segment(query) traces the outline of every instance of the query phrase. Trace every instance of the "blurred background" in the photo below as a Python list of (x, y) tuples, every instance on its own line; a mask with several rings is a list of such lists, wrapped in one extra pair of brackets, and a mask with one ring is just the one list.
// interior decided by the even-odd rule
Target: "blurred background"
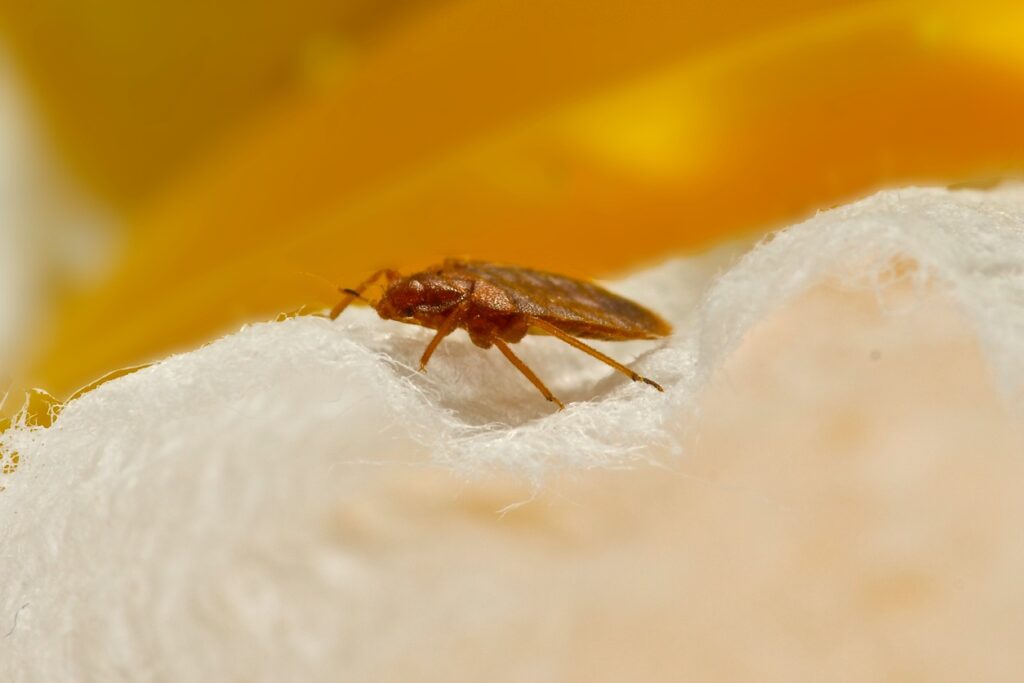
[(1024, 5), (1009, 1), (696, 1), (306, 0), (252, 2), (0, 0), (0, 363), (18, 387), (42, 386), (60, 398), (104, 373), (202, 343), (243, 323), (334, 301), (333, 285), (351, 285), (379, 266), (414, 267), (447, 255), (469, 255), (588, 276), (608, 276), (734, 237), (758, 233), (886, 186), (926, 183), (985, 185), (1024, 171)]

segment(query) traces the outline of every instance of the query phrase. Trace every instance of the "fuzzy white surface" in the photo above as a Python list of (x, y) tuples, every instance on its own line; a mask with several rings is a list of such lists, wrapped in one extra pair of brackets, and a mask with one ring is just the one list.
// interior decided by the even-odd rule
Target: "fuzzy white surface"
[[(665, 385), (665, 394), (635, 383), (551, 338), (530, 338), (516, 350), (569, 406), (556, 413), (497, 352), (482, 352), (460, 332), (444, 342), (424, 376), (413, 368), (431, 332), (378, 319), (367, 309), (351, 309), (337, 323), (308, 317), (257, 325), (105, 385), (70, 404), (49, 429), (14, 428), (2, 436), (3, 450), (21, 455), (18, 472), (0, 480), (0, 678), (13, 681), (623, 680), (615, 675), (672, 680), (678, 669), (657, 669), (657, 656), (636, 657), (648, 670), (580, 669), (579, 657), (617, 648), (643, 653), (654, 644), (594, 631), (597, 622), (686, 621), (671, 586), (683, 587), (701, 558), (689, 555), (678, 575), (662, 575), (673, 563), (657, 555), (677, 521), (661, 516), (667, 536), (624, 529), (614, 510), (652, 530), (667, 495), (663, 488), (705, 421), (714, 422), (706, 396), (745, 339), (780, 311), (826, 281), (839, 292), (869, 293), (887, 315), (915, 309), (928, 291), (956, 305), (1013, 416), (1024, 396), (1024, 194), (1012, 188), (991, 192), (914, 189), (885, 192), (779, 232), (741, 257), (729, 249), (662, 265), (611, 286), (671, 319), (677, 332), (664, 342), (602, 345), (602, 349)], [(808, 362), (806, 372), (791, 368), (785, 384), (828, 403), (828, 364)], [(833, 324), (825, 307), (786, 334), (828, 335)], [(533, 498), (564, 495), (576, 501), (558, 510)], [(687, 504), (674, 497), (663, 513), (686, 514)], [(650, 488), (626, 483), (639, 472), (650, 478)], [(887, 295), (908, 285), (913, 296)], [(624, 508), (621, 491), (637, 492)]]

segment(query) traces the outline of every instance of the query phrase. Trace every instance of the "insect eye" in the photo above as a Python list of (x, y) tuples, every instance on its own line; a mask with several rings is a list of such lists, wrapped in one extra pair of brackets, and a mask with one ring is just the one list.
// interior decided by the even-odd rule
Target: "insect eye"
[(405, 308), (402, 313), (403, 317), (412, 317), (412, 316), (414, 312), (414, 307), (409, 307)]

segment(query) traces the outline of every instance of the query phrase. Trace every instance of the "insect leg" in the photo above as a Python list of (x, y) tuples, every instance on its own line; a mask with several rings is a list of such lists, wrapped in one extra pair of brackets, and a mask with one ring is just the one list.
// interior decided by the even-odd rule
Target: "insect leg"
[(552, 393), (528, 366), (517, 356), (513, 352), (509, 346), (503, 341), (495, 337), (492, 340), (494, 344), (511, 363), (537, 388), (548, 401), (553, 402), (558, 406), (560, 410), (564, 409), (564, 404), (556, 397)]
[(344, 289), (340, 290), (344, 295), (340, 302), (334, 307), (330, 313), (330, 319), (336, 319), (352, 302), (356, 298), (361, 297), (362, 293), (384, 275), (388, 281), (395, 279), (401, 276), (397, 271), (390, 269), (381, 269), (374, 273), (357, 287), (353, 289)]
[(450, 334), (457, 326), (468, 307), (468, 298), (455, 308), (444, 320), (438, 328), (436, 333), (422, 354), (420, 361), (419, 369), (421, 372), (425, 371), (428, 361), (444, 337)]
[(571, 345), (608, 365), (629, 377), (634, 381), (640, 381), (650, 385), (660, 391), (665, 391), (659, 384), (648, 378), (642, 376), (624, 365), (568, 334), (549, 322), (533, 316), (528, 316), (529, 324), (536, 326), (566, 343)]

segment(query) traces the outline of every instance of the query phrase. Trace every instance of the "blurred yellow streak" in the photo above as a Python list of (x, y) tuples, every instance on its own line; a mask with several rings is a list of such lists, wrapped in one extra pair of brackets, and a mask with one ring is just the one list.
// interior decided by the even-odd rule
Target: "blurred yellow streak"
[(551, 4), (453, 3), (431, 10), (359, 55), (341, 49), (337, 78), (318, 66), (316, 83), (242, 130), (141, 214), (121, 268), (102, 286), (66, 302), (52, 345), (38, 357), (30, 379), (61, 394), (106, 371), (202, 341), (244, 320), (261, 319), (312, 301), (329, 305), (331, 294), (301, 273), (313, 272), (348, 285), (379, 265), (412, 266), (451, 254), (467, 254), (586, 275), (607, 273), (760, 226), (771, 225), (887, 183), (966, 179), (1019, 171), (1024, 161), (1024, 72), (1007, 38), (1006, 56), (978, 49), (941, 25), (967, 17), (976, 37), (1020, 12), (1005, 3), (835, 3), (831, 9), (808, 3), (639, 3), (626, 9), (599, 3), (569, 1)]
[(715, 130), (715, 113), (702, 98), (705, 93), (675, 79), (659, 79), (649, 87), (631, 88), (627, 97), (617, 92), (606, 101), (582, 107), (578, 113), (564, 116), (562, 136), (568, 146), (575, 146), (580, 157), (594, 165), (617, 167), (622, 173), (633, 173), (652, 182), (688, 171), (692, 173), (708, 162), (714, 146), (708, 136)]
[(926, 27), (930, 39), (947, 44), (951, 49), (960, 50), (977, 58), (990, 58), (995, 65), (1001, 65), (1017, 69), (1024, 69), (1024, 5), (1018, 2), (1007, 2), (998, 13), (982, 14), (966, 11), (955, 14)]
[(316, 75), (322, 59), (342, 53), (346, 46), (362, 45), (415, 8), (420, 0), (290, 0), (286, 2), (254, 2), (231, 0), (201, 3), (164, 0), (75, 0), (0, 0), (0, 24), (5, 44), (25, 69), (42, 111), (65, 158), (88, 186), (119, 206), (133, 206), (194, 162), (207, 146), (258, 107), (304, 87), (305, 78)]

